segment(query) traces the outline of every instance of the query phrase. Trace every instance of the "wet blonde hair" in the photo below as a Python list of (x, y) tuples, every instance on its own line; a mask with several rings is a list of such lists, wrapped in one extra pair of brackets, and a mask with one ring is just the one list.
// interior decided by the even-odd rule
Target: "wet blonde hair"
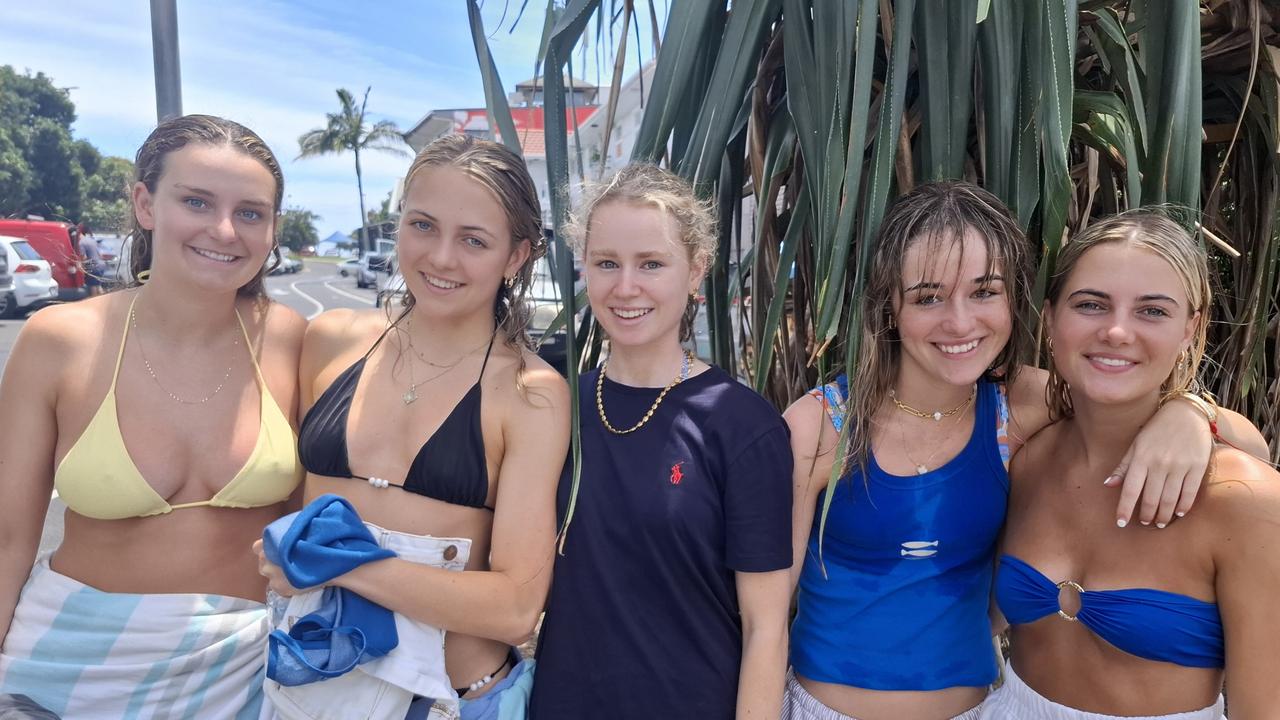
[[(526, 365), (523, 351), (534, 349), (527, 333), (531, 312), (527, 298), (536, 261), (545, 254), (547, 246), (542, 229), (542, 213), (537, 191), (523, 158), (502, 144), (463, 135), (447, 135), (428, 145), (416, 156), (405, 177), (403, 197), (407, 197), (409, 188), (419, 173), (429, 168), (448, 167), (458, 170), (487, 189), (503, 210), (509, 227), (513, 246), (525, 240), (530, 243), (530, 255), (514, 275), (512, 284), (500, 283), (494, 302), (494, 314), (497, 331), (503, 342), (518, 355), (517, 379), (521, 378)], [(406, 289), (402, 302), (404, 309), (394, 321), (398, 324), (416, 306), (416, 298)]]
[[(1162, 385), (1162, 398), (1186, 391), (1200, 393), (1202, 389), (1198, 379), (1199, 367), (1206, 349), (1211, 289), (1205, 251), (1186, 229), (1168, 216), (1169, 209), (1143, 208), (1116, 215), (1093, 223), (1063, 246), (1054, 273), (1048, 284), (1046, 296), (1056, 309), (1068, 281), (1080, 259), (1094, 247), (1110, 244), (1122, 244), (1148, 251), (1166, 261), (1179, 277), (1187, 297), (1190, 315), (1197, 315), (1191, 343)], [(1073, 416), (1069, 386), (1053, 366), (1051, 352), (1050, 375), (1046, 393), (1051, 416), (1054, 420)]]
[[(678, 229), (680, 245), (687, 251), (690, 262), (705, 275), (713, 263), (717, 247), (717, 224), (713, 204), (698, 198), (690, 184), (679, 176), (651, 164), (635, 163), (623, 167), (608, 181), (584, 183), (582, 199), (566, 227), (567, 241), (579, 257), (585, 256), (592, 216), (600, 206), (611, 203), (621, 203), (635, 206), (656, 208), (674, 220)], [(683, 343), (692, 337), (694, 317), (697, 311), (697, 303), (690, 297), (681, 323), (680, 338)]]

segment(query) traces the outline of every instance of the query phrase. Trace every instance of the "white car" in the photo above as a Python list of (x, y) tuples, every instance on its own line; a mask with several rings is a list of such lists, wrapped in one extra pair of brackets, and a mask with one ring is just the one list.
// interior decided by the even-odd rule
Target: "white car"
[(344, 261), (337, 266), (338, 274), (342, 277), (347, 277), (355, 275), (358, 271), (360, 266), (360, 260), (357, 258), (353, 258)]
[(0, 247), (6, 255), (7, 272), (11, 279), (9, 287), (0, 289), (0, 317), (22, 317), (29, 311), (58, 299), (58, 285), (52, 274), (51, 266), (25, 239), (0, 235)]

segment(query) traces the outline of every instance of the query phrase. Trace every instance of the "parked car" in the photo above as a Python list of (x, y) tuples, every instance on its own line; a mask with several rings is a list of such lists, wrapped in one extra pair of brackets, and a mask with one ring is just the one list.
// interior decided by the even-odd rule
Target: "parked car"
[(25, 238), (0, 236), (0, 250), (4, 251), (7, 273), (11, 276), (10, 287), (0, 298), (0, 317), (20, 317), (44, 304), (57, 300), (59, 296), (59, 287), (53, 275), (51, 266)]
[(7, 251), (0, 253), (0, 303), (4, 303), (4, 307), (0, 309), (0, 315), (7, 307), (8, 302), (7, 299), (8, 295), (13, 289), (13, 278), (9, 270), (8, 255)]
[(303, 267), (303, 262), (297, 257), (292, 254), (292, 251), (286, 248), (281, 248), (281, 256), (280, 263), (273, 268), (269, 274), (273, 275), (288, 274), (294, 274), (300, 272)]
[(356, 274), (360, 265), (360, 260), (357, 258), (351, 258), (340, 263), (337, 267), (338, 274), (342, 277), (348, 277)]
[(378, 289), (378, 273), (390, 274), (392, 271), (391, 266), (391, 256), (370, 252), (359, 259), (355, 275), (357, 288), (373, 288)]
[(75, 226), (65, 222), (47, 221), (40, 219), (0, 219), (0, 235), (25, 239), (50, 265), (54, 278), (58, 285), (58, 299), (73, 300), (81, 298), (87, 294), (82, 267), (82, 257), (79, 251), (79, 234)]

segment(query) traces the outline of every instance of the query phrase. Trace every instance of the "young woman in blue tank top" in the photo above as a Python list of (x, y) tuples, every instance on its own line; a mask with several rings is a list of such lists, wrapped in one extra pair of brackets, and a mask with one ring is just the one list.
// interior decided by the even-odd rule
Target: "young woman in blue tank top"
[[(1022, 441), (1048, 423), (1044, 372), (1023, 366), (1030, 340), (1028, 317), (1030, 266), (1027, 242), (1008, 210), (993, 195), (964, 182), (921, 185), (890, 208), (877, 239), (862, 305), (863, 328), (858, 376), (849, 384), (843, 377), (797, 401), (785, 414), (792, 433), (795, 472), (793, 580), (798, 583), (797, 617), (792, 627), (787, 718), (867, 720), (972, 718), (998, 673), (988, 613), (996, 539), (1005, 515), (1008, 491), (1005, 466)], [(1211, 442), (1206, 418), (1188, 402), (1177, 402), (1164, 409), (1133, 444), (1130, 456), (1096, 482), (1125, 486), (1109, 522), (1127, 524), (1141, 495), (1140, 521), (1164, 526), (1175, 513), (1187, 511), (1208, 460)], [(835, 451), (841, 429), (849, 433), (848, 453), (838, 458)], [(836, 462), (842, 477), (828, 488)]]
[[(1047, 290), (1045, 321), (1051, 368), (1049, 396), (1054, 423), (1029, 440), (1010, 467), (1012, 490), (995, 591), (1000, 609), (1012, 625), (1012, 658), (1002, 686), (983, 704), (983, 719), (1095, 720), (1122, 717), (1216, 720), (1223, 717), (1223, 670), (1232, 719), (1272, 718), (1280, 707), (1280, 625), (1274, 614), (1280, 583), (1280, 473), (1243, 450), (1222, 443), (1214, 449), (1211, 470), (1196, 499), (1196, 510), (1159, 533), (1143, 529), (1123, 531), (1105, 519), (1113, 498), (1090, 478), (1115, 463), (1142, 427), (1167, 399), (1198, 390), (1197, 371), (1204, 352), (1211, 304), (1206, 256), (1201, 246), (1172, 219), (1142, 209), (1096, 222), (1065, 245)], [(1266, 454), (1266, 445), (1253, 442), (1248, 449)]]
[[(522, 158), (498, 143), (448, 135), (421, 150), (406, 174), (396, 252), (407, 292), (391, 323), (381, 309), (328, 311), (311, 321), (303, 347), (300, 376), (303, 414), (298, 447), (306, 471), (306, 500), (328, 493), (345, 496), (366, 522), (402, 536), (461, 539), (434, 552), (446, 567), (394, 558), (366, 564), (331, 581), (411, 620), (445, 632), (444, 671), (461, 704), (462, 719), (497, 717), (498, 707), (523, 708), (532, 679), (532, 665), (512, 650), (534, 632), (550, 583), (555, 531), (555, 487), (568, 446), (569, 400), (564, 378), (534, 353), (525, 332), (530, 311), (525, 302), (536, 260), (545, 250), (538, 195)], [(280, 568), (262, 558), (262, 569), (280, 595), (295, 594)], [(442, 671), (432, 667), (416, 669), (423, 676)], [(449, 569), (460, 558), (466, 570)]]
[(576, 484), (570, 462), (561, 483), (558, 505), (567, 526), (538, 647), (538, 672), (530, 708), (532, 720), (723, 720), (777, 717), (783, 696), (790, 564), (790, 453), (785, 424), (772, 405), (721, 369), (702, 363), (680, 345), (691, 336), (695, 294), (715, 254), (714, 214), (681, 178), (651, 165), (633, 165), (585, 193), (573, 238), (583, 256), (591, 311), (610, 338), (606, 363), (581, 378), (581, 478)]

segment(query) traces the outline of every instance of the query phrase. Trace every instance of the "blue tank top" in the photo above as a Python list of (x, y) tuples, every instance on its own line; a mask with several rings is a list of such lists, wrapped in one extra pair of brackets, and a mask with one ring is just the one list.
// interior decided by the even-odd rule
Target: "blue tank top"
[[(823, 548), (826, 578), (818, 559), (818, 518), (824, 498), (820, 496), (799, 582), (798, 611), (791, 632), (791, 662), (797, 674), (821, 682), (887, 691), (926, 691), (958, 686), (986, 686), (998, 676), (988, 614), (997, 537), (1005, 516), (1008, 496), (1007, 403), (1000, 385), (979, 381), (975, 425), (969, 442), (953, 460), (923, 475), (904, 477), (887, 474), (870, 456), (866, 478), (857, 467), (836, 485), (827, 520)], [(842, 377), (819, 391), (836, 427), (841, 426), (848, 382)]]

